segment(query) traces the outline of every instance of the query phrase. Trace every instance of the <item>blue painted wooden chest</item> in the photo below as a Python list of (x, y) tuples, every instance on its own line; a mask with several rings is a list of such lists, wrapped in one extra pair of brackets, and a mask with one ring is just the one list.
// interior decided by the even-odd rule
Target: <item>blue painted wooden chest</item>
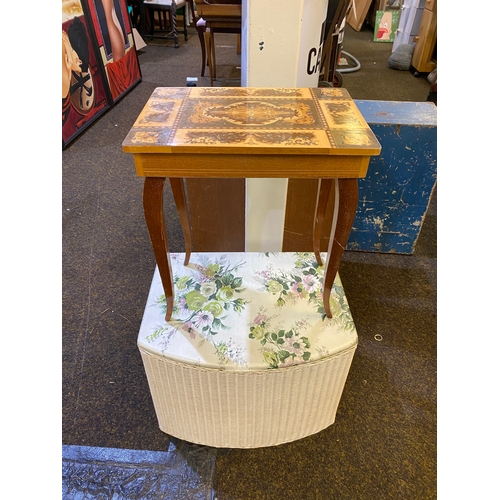
[(412, 254), (426, 214), (437, 177), (437, 107), (432, 102), (403, 102), (354, 100), (382, 146), (381, 156), (371, 158), (367, 176), (359, 181), (359, 198), (358, 209), (348, 243), (347, 250), (355, 250), (388, 253)]

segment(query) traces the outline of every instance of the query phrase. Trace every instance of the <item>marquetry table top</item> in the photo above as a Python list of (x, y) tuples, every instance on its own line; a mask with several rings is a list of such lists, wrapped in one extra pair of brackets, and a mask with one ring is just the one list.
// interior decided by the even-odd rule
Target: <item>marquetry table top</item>
[(347, 91), (342, 88), (274, 88), (238, 87), (158, 87), (153, 93), (123, 142), (123, 151), (132, 153), (263, 154), (279, 154), (290, 153), (314, 155), (358, 155), (365, 156), (378, 155), (382, 148)]

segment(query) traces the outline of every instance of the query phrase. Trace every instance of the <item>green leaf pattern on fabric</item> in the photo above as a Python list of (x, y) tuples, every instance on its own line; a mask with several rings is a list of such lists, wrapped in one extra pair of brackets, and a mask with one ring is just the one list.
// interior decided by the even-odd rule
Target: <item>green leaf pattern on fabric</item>
[[(323, 303), (322, 288), (324, 273), (324, 266), (319, 266), (313, 253), (301, 252), (296, 254), (295, 269), (288, 271), (277, 269), (270, 265), (265, 270), (255, 272), (266, 291), (276, 296), (276, 306), (281, 307), (297, 304), (298, 301), (306, 299), (310, 303), (314, 305), (325, 321), (326, 317)], [(353, 328), (354, 326), (342, 287), (334, 283), (332, 289), (330, 302), (333, 318), (341, 318), (343, 323), (348, 318), (349, 328)]]
[[(300, 301), (306, 300), (313, 305), (321, 316), (324, 323), (333, 323), (348, 331), (355, 328), (353, 320), (342, 287), (334, 283), (331, 292), (330, 302), (332, 314), (332, 319), (327, 318), (325, 312), (322, 293), (322, 287), (324, 272), (324, 266), (319, 266), (313, 253), (300, 252), (295, 254), (296, 259), (294, 263), (295, 268), (290, 271), (286, 271), (276, 268), (270, 264), (264, 271), (256, 271), (256, 276), (262, 285), (264, 290), (276, 297), (275, 307), (282, 308), (295, 305)], [(271, 368), (307, 361), (311, 355), (310, 343), (307, 337), (301, 335), (301, 331), (307, 330), (308, 325), (297, 323), (292, 329), (273, 331), (270, 327), (266, 314), (262, 310), (256, 317), (250, 327), (249, 337), (260, 341), (263, 346), (263, 357)], [(322, 354), (321, 350), (316, 348), (317, 353)]]
[[(232, 340), (217, 342), (212, 337), (222, 330), (228, 329), (224, 322), (227, 317), (226, 313), (233, 311), (240, 314), (248, 302), (242, 297), (238, 297), (246, 290), (242, 286), (243, 279), (235, 274), (244, 262), (233, 264), (223, 256), (212, 263), (207, 255), (201, 264), (193, 264), (194, 271), (190, 268), (185, 268), (187, 272), (191, 271), (191, 275), (174, 276), (174, 283), (176, 290), (172, 319), (166, 328), (159, 329), (149, 336), (147, 340), (153, 342), (159, 335), (163, 335), (162, 348), (166, 350), (171, 339), (177, 330), (187, 335), (193, 340), (201, 336), (199, 347), (206, 340), (211, 342), (215, 349), (221, 366), (231, 361), (237, 364), (244, 364), (243, 348), (237, 346)], [(156, 306), (160, 308), (162, 313), (166, 313), (166, 298), (163, 293), (156, 301)]]
[(306, 321), (296, 322), (290, 329), (277, 329), (280, 327), (273, 327), (272, 322), (275, 316), (269, 315), (267, 309), (261, 307), (249, 327), (250, 331), (249, 338), (259, 341), (262, 346), (260, 350), (266, 363), (272, 368), (276, 368), (298, 364), (309, 360), (311, 353), (310, 349), (311, 345), (309, 339), (303, 335), (301, 335), (301, 331), (305, 331), (309, 326)]
[[(145, 340), (166, 352), (178, 331), (197, 349), (212, 348), (221, 369), (228, 364), (242, 366), (249, 362), (248, 354), (257, 352), (267, 367), (274, 369), (293, 365), (329, 356), (329, 350), (325, 345), (317, 343), (318, 331), (347, 332), (356, 330), (340, 281), (332, 286), (331, 295), (332, 318), (326, 318), (323, 304), (322, 289), (324, 267), (317, 264), (314, 253), (294, 253), (286, 266), (280, 267), (280, 261), (274, 254), (266, 253), (256, 269), (241, 271), (242, 275), (251, 278), (253, 292), (245, 294), (242, 276), (237, 273), (246, 263), (242, 260), (236, 262), (225, 255), (200, 254), (199, 259), (187, 267), (178, 265), (174, 276), (175, 296), (172, 320), (155, 327)], [(256, 294), (270, 294), (272, 301), (263, 300), (256, 314), (246, 307), (256, 298)], [(246, 330), (247, 346), (243, 337), (236, 332), (234, 338), (230, 329), (238, 328), (238, 319), (244, 311), (247, 317), (240, 323)], [(160, 295), (152, 305), (165, 315), (166, 309), (165, 295)], [(305, 311), (303, 316), (299, 314), (287, 321), (286, 309), (298, 306), (296, 310)], [(310, 322), (316, 325), (313, 330)]]

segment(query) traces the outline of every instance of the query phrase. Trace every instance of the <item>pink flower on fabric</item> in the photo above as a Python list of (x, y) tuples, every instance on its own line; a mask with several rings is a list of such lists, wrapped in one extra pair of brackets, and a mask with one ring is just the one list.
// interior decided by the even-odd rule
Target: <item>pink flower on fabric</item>
[(191, 312), (188, 307), (187, 304), (185, 297), (180, 297), (178, 300), (178, 314), (180, 318), (186, 317), (190, 315), (192, 313)]
[(267, 316), (262, 314), (258, 314), (255, 318), (253, 322), (255, 325), (259, 325), (266, 322), (267, 318)]
[(305, 285), (301, 282), (295, 282), (291, 287), (292, 292), (300, 296), (301, 297), (305, 297), (307, 292), (306, 291)]
[[(292, 337), (285, 340), (285, 342), (283, 346), (286, 350), (292, 354), (293, 353), (299, 355), (301, 354), (303, 350), (303, 346), (301, 344), (300, 340), (298, 340)], [(298, 347), (295, 345), (294, 344), (298, 344)]]
[(303, 279), (304, 288), (305, 288), (308, 293), (313, 292), (318, 285), (319, 281), (315, 276), (311, 275), (305, 275)]
[(257, 275), (258, 275), (263, 279), (266, 281), (269, 281), (272, 277), (271, 271), (269, 270), (266, 270), (262, 271), (257, 271)]
[(192, 320), (192, 324), (197, 328), (201, 329), (206, 326), (210, 326), (213, 322), (214, 318), (213, 314), (207, 311), (202, 311), (195, 315)]
[(181, 329), (188, 333), (191, 339), (195, 339), (196, 337), (196, 332), (193, 327), (193, 325), (191, 321), (185, 323), (184, 324)]

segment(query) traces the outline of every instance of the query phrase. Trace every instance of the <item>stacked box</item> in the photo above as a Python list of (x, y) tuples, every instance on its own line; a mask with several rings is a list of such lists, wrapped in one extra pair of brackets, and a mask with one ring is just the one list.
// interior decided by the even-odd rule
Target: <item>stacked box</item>
[(381, 156), (371, 157), (367, 176), (359, 181), (359, 201), (356, 215), (346, 249), (353, 250), (405, 254), (413, 254), (437, 179), (437, 108), (433, 102), (408, 102), (355, 100), (356, 105), (371, 128), (382, 147)]

